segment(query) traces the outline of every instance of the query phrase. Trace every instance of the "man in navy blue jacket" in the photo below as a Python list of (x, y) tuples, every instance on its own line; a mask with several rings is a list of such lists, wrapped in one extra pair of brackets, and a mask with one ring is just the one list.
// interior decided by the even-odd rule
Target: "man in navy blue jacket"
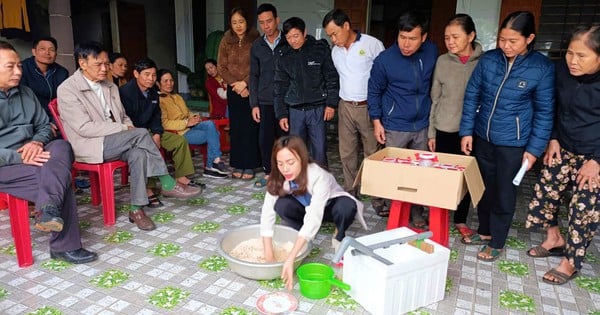
[(397, 45), (393, 45), (384, 51), (374, 60), (368, 86), (368, 104), (369, 116), (373, 120), (375, 136), (378, 142), (387, 146), (427, 150), (427, 130), (431, 105), (430, 90), (432, 76), (438, 53), (437, 47), (432, 42), (427, 40), (429, 22), (426, 18), (415, 12), (407, 12), (400, 16), (398, 22), (399, 31)]
[[(68, 78), (69, 74), (67, 69), (56, 63), (57, 49), (57, 41), (52, 37), (43, 37), (33, 41), (32, 56), (23, 60), (22, 65), (23, 75), (20, 83), (31, 88), (49, 117), (52, 117), (49, 111), (48, 105), (51, 100), (56, 97), (57, 88), (62, 82)], [(56, 126), (52, 124), (53, 131), (56, 131)]]
[[(378, 55), (373, 64), (368, 85), (368, 94), (367, 103), (369, 114), (374, 126), (374, 135), (378, 142), (389, 147), (396, 147), (420, 150), (427, 150), (429, 117), (431, 106), (430, 90), (431, 80), (438, 54), (437, 47), (431, 41), (427, 40), (429, 21), (419, 13), (410, 11), (401, 15), (398, 20), (398, 32), (397, 45), (393, 45)], [(413, 225), (422, 229), (426, 223), (422, 216), (422, 207), (413, 207), (411, 213)]]

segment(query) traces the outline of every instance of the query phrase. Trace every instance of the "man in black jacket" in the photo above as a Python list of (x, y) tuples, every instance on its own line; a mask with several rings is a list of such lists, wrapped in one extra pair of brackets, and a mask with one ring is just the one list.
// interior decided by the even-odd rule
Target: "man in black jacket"
[(271, 3), (263, 3), (257, 8), (257, 12), (259, 25), (264, 35), (256, 39), (253, 44), (251, 49), (250, 76), (250, 83), (249, 87), (250, 97), (250, 104), (252, 108), (252, 116), (255, 121), (259, 123), (259, 143), (265, 177), (255, 182), (255, 187), (264, 187), (271, 171), (271, 151), (275, 140), (286, 133), (280, 127), (275, 117), (273, 94), (274, 62), (275, 56), (275, 51), (287, 45), (286, 39), (282, 36), (282, 32), (278, 29), (279, 19), (276, 8)]
[(274, 99), (275, 113), (281, 127), (285, 131), (303, 138), (309, 147), (312, 158), (323, 166), (327, 166), (326, 149), (326, 130), (325, 121), (331, 120), (334, 116), (339, 99), (339, 77), (332, 61), (329, 45), (325, 40), (317, 40), (306, 33), (305, 22), (296, 16), (284, 21), (283, 28), (283, 34), (286, 38), (289, 45), (280, 49), (276, 52), (274, 86)]

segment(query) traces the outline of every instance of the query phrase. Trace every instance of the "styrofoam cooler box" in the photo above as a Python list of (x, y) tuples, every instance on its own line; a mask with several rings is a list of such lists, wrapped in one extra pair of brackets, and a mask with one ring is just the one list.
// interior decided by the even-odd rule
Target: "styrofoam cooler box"
[[(399, 244), (384, 248), (376, 249), (374, 252), (392, 262), (394, 265), (387, 265), (369, 256), (361, 254), (357, 255), (351, 254), (352, 246), (348, 248), (343, 257), (343, 281), (352, 287), (348, 294), (359, 303), (368, 311), (375, 315), (380, 315), (402, 314), (439, 301), (444, 298), (446, 279), (450, 252), (447, 248), (428, 239), (424, 241), (434, 246), (434, 252), (429, 254), (408, 244)], [(385, 231), (357, 238), (357, 241), (367, 246), (416, 234), (415, 232), (405, 227)]]

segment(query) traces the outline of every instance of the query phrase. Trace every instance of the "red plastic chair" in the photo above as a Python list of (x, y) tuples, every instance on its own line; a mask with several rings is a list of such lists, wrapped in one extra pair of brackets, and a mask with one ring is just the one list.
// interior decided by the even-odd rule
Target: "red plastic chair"
[(17, 256), (17, 260), (19, 267), (25, 267), (33, 265), (33, 260), (29, 221), (29, 215), (28, 200), (21, 199), (7, 193), (0, 192), (0, 203), (2, 202), (8, 205), (9, 216), (10, 218), (11, 229)]
[[(91, 198), (92, 205), (96, 206), (102, 203), (103, 207), (104, 226), (111, 226), (115, 224), (116, 218), (115, 198), (114, 187), (114, 171), (121, 168), (121, 184), (125, 186), (128, 182), (128, 164), (124, 161), (118, 160), (96, 164), (92, 164), (74, 161), (73, 166), (75, 170), (82, 171), (87, 171), (89, 175), (91, 187)], [(65, 134), (58, 110), (58, 104), (56, 99), (53, 99), (48, 106), (64, 139), (68, 141)]]
[[(189, 144), (189, 147), (193, 157), (195, 153), (197, 149), (201, 156), (202, 154), (204, 167), (206, 167), (207, 159), (207, 144)], [(168, 152), (163, 148), (161, 146), (160, 151), (161, 149), (161, 154), (165, 160), (165, 161), (169, 161), (172, 157), (169, 152)], [(177, 130), (165, 130), (163, 131), (173, 133), (177, 134)]]

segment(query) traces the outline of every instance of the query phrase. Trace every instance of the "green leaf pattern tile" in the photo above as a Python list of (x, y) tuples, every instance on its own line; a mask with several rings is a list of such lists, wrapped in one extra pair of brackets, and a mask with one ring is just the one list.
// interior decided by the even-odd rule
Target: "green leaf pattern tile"
[(252, 312), (242, 308), (234, 306), (230, 306), (222, 310), (219, 314), (220, 315), (256, 315), (256, 313)]
[(111, 288), (116, 286), (124, 282), (130, 278), (130, 274), (119, 270), (114, 269), (110, 269), (90, 280), (90, 283), (102, 288)]
[(173, 255), (179, 251), (181, 250), (181, 246), (171, 243), (159, 243), (154, 246), (150, 248), (147, 252), (159, 257), (168, 257)]
[(263, 192), (256, 192), (258, 193), (254, 193), (251, 195), (251, 199), (262, 201), (263, 201), (265, 197), (265, 193)]
[(122, 243), (131, 240), (134, 236), (131, 232), (118, 230), (105, 236), (104, 237), (103, 239), (108, 242), (113, 243)]
[(348, 310), (355, 310), (358, 304), (357, 302), (350, 297), (347, 293), (340, 289), (336, 287), (332, 287), (331, 291), (329, 295), (326, 300), (326, 303), (335, 306)]
[(232, 192), (236, 190), (234, 186), (228, 185), (229, 186), (225, 185), (227, 186), (222, 186), (215, 188), (215, 191), (219, 193), (228, 193)]
[(44, 306), (40, 308), (39, 308), (32, 312), (28, 313), (28, 315), (62, 315), (63, 313), (57, 309), (49, 306)]
[(202, 268), (206, 270), (217, 272), (221, 271), (227, 268), (228, 264), (225, 258), (217, 255), (214, 255), (202, 261), (199, 265)]
[(588, 313), (588, 315), (600, 315), (600, 310), (590, 310)]
[(249, 211), (249, 207), (242, 205), (241, 205), (237, 204), (239, 205), (234, 205), (230, 206), (226, 209), (227, 213), (235, 215), (239, 215), (247, 213)]
[(335, 226), (332, 222), (324, 222), (321, 226), (319, 230), (319, 232), (324, 234), (328, 234), (332, 235), (334, 232), (336, 227)]
[(593, 254), (589, 252), (586, 252), (585, 259), (586, 262), (593, 264), (597, 264), (600, 260)]
[(150, 296), (148, 302), (156, 306), (166, 309), (171, 310), (174, 308), (186, 298), (190, 295), (190, 293), (174, 287), (168, 286), (157, 291), (157, 292)]
[(79, 220), (79, 225), (80, 229), (86, 229), (90, 227), (91, 226), (91, 222), (86, 220), (81, 220), (80, 222)]
[(593, 278), (580, 276), (575, 279), (575, 283), (581, 288), (594, 293), (599, 294), (600, 294), (600, 278)]
[(121, 204), (123, 205), (118, 206), (118, 213), (128, 213), (130, 210), (130, 205), (126, 204)]
[(517, 250), (522, 250), (526, 249), (526, 243), (523, 241), (513, 236), (509, 236), (506, 241), (506, 246)]
[(319, 247), (315, 246), (313, 246), (310, 252), (307, 256), (307, 258), (314, 258), (318, 256), (320, 254), (321, 250)]
[(458, 259), (459, 254), (458, 250), (454, 249), (452, 249), (450, 250), (450, 254), (449, 261), (452, 262), (456, 262)]
[(61, 271), (72, 266), (72, 264), (71, 263), (59, 260), (49, 259), (51, 260), (46, 261), (42, 263), (42, 267), (50, 270), (57, 271)]
[(445, 292), (448, 293), (450, 292), (453, 286), (453, 281), (451, 277), (447, 277), (445, 285)]
[(523, 312), (534, 313), (535, 311), (535, 304), (533, 298), (530, 297), (521, 293), (507, 290), (504, 290), (500, 292), (499, 302), (501, 306), (506, 308)]
[(209, 233), (213, 232), (219, 229), (220, 228), (220, 224), (216, 222), (206, 221), (200, 222), (202, 223), (197, 224), (192, 227), (192, 230), (196, 232)]
[(450, 228), (449, 233), (450, 237), (462, 237), (461, 233), (453, 226), (451, 227)]
[(152, 220), (156, 223), (164, 223), (172, 221), (175, 217), (176, 216), (172, 213), (168, 212), (160, 212), (151, 216)]
[(203, 197), (198, 197), (200, 198), (192, 198), (187, 200), (187, 204), (195, 206), (203, 206), (208, 204), (209, 203), (208, 199)]
[(413, 311), (406, 313), (408, 315), (430, 315), (430, 313), (426, 311), (420, 310), (417, 310)]
[(277, 279), (267, 280), (260, 280), (258, 281), (260, 285), (267, 288), (276, 289), (283, 289), (285, 286), (285, 284), (282, 279), (278, 278)]
[(4, 299), (5, 298), (9, 295), (9, 293), (7, 289), (3, 288), (0, 287), (0, 300)]
[(500, 260), (498, 264), (498, 266), (499, 270), (512, 275), (517, 276), (524, 277), (528, 275), (529, 273), (529, 269), (527, 265), (527, 264), (522, 263), (514, 261)]
[(78, 199), (78, 203), (81, 204), (89, 204), (91, 201), (91, 196), (83, 196)]
[(516, 221), (516, 220), (511, 223), (511, 227), (517, 229), (521, 228), (525, 228), (525, 223), (521, 221)]
[(16, 249), (14, 245), (15, 244), (10, 244), (4, 247), (0, 248), (0, 253), (15, 256), (16, 254)]

